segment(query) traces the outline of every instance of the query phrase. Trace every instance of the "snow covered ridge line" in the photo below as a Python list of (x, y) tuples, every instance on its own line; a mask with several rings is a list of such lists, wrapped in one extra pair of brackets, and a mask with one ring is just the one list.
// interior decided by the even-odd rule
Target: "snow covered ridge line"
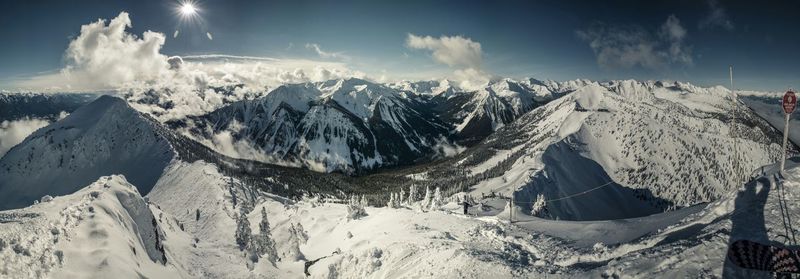
[[(466, 91), (445, 80), (382, 84), (360, 79), (352, 78), (319, 82), (283, 85), (257, 98), (232, 102), (204, 115), (174, 119), (169, 112), (174, 103), (152, 98), (156, 92), (146, 99), (127, 98), (135, 108), (148, 107), (143, 110), (217, 151), (232, 157), (296, 166), (300, 165), (313, 170), (326, 172), (337, 171), (353, 174), (369, 172), (384, 167), (405, 166), (453, 155), (449, 151), (476, 144), (498, 129), (511, 123), (524, 114), (552, 100), (589, 85), (598, 85), (615, 93), (630, 97), (651, 95), (654, 90), (666, 90), (678, 93), (710, 94), (725, 98), (725, 89), (720, 87), (702, 88), (686, 83), (653, 81), (641, 82), (630, 80), (602, 82), (579, 80), (565, 82), (501, 79), (493, 81), (481, 90)], [(225, 99), (238, 94), (215, 89), (204, 93), (207, 99), (217, 91)]]
[(0, 238), (4, 245), (0, 245), (0, 277), (17, 278), (33, 278), (104, 277), (113, 271), (114, 276), (127, 277), (145, 276), (163, 278), (169, 274), (180, 275), (174, 269), (164, 265), (168, 263), (163, 244), (164, 232), (146, 202), (139, 194), (136, 188), (120, 176), (106, 176), (71, 195), (53, 198), (43, 197), (42, 202), (24, 209), (1, 212), (8, 220), (0, 225)]
[[(800, 169), (791, 161), (784, 181), (776, 179), (776, 166), (766, 166), (765, 175), (749, 182), (723, 198), (707, 205), (659, 215), (618, 221), (575, 222), (546, 220), (526, 215), (517, 208), (499, 208), (487, 213), (480, 208), (470, 209), (471, 214), (487, 214), (482, 217), (463, 216), (457, 200), (433, 198), (429, 207), (395, 201), (392, 207), (374, 208), (353, 201), (349, 205), (327, 204), (312, 200), (288, 203), (260, 195), (252, 205), (235, 205), (225, 190), (229, 178), (218, 173), (213, 165), (197, 162), (172, 164), (154, 191), (144, 199), (122, 176), (104, 176), (76, 193), (53, 198), (45, 197), (42, 202), (24, 209), (0, 212), (0, 277), (29, 278), (104, 277), (110, 272), (121, 278), (245, 278), (250, 276), (273, 278), (426, 278), (451, 277), (482, 278), (492, 275), (507, 278), (575, 278), (618, 277), (650, 278), (717, 277), (762, 277), (769, 273), (741, 269), (725, 260), (728, 244), (743, 239), (762, 242), (781, 241), (785, 228), (784, 219), (798, 220), (798, 209), (790, 203), (787, 210), (778, 209), (781, 199), (795, 199), (800, 193)], [(505, 221), (509, 209), (522, 216), (514, 225)], [(479, 201), (491, 205), (490, 198)]]
[[(577, 220), (619, 219), (641, 216), (716, 200), (730, 191), (730, 185), (764, 165), (774, 162), (780, 155), (780, 133), (765, 121), (740, 105), (737, 109), (737, 127), (733, 130), (731, 117), (734, 106), (728, 90), (721, 87), (701, 88), (683, 84), (667, 84), (656, 82), (619, 81), (585, 86), (528, 113), (492, 134), (479, 144), (452, 158), (407, 171), (408, 177), (418, 184), (441, 188), (446, 192), (470, 191), (477, 194), (501, 193), (508, 196), (514, 193), (520, 206), (527, 210), (539, 194), (543, 194), (546, 200), (567, 196), (613, 181), (612, 185), (594, 193), (552, 204), (550, 218)], [(739, 148), (733, 150), (732, 132)], [(734, 167), (735, 158), (747, 158)], [(597, 210), (594, 206), (602, 205), (609, 210)]]
[[(542, 86), (532, 86), (510, 80), (502, 80), (476, 92), (466, 92), (454, 87), (443, 90), (451, 93), (436, 95), (402, 90), (396, 85), (387, 85), (354, 78), (312, 83), (283, 85), (256, 99), (236, 102), (205, 115), (166, 122), (171, 126), (178, 128), (216, 150), (230, 156), (267, 162), (287, 162), (291, 165), (298, 164), (317, 171), (359, 173), (389, 166), (408, 165), (452, 154), (451, 150), (459, 150), (459, 146), (473, 144), (500, 127), (509, 123), (522, 114), (552, 99), (554, 94)], [(446, 81), (438, 87), (448, 87)]]

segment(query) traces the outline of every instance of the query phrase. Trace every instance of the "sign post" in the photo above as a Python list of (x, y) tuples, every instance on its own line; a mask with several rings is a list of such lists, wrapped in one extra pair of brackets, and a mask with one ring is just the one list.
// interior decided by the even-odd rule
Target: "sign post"
[(785, 115), (785, 124), (783, 136), (783, 144), (782, 155), (780, 165), (780, 170), (782, 174), (785, 166), (786, 154), (788, 138), (789, 128), (789, 124), (790, 116), (796, 107), (797, 101), (797, 97), (794, 91), (789, 90), (784, 94), (782, 101), (782, 107), (784, 111)]

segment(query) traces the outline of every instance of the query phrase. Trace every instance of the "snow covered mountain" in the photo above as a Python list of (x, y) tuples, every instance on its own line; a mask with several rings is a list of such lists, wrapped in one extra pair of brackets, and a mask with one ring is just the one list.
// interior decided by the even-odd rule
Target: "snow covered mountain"
[[(667, 213), (623, 220), (578, 222), (549, 220), (528, 216), (519, 208), (507, 208), (477, 219), (457, 214), (461, 207), (454, 198), (439, 207), (428, 210), (413, 209), (413, 205), (391, 208), (366, 207), (367, 216), (348, 221), (346, 206), (314, 200), (292, 202), (262, 193), (249, 207), (265, 209), (263, 215), (257, 210), (244, 215), (254, 238), (261, 234), (252, 224), (267, 223), (279, 259), (272, 263), (264, 254), (255, 261), (236, 246), (237, 211), (243, 208), (228, 190), (229, 181), (214, 165), (198, 162), (191, 164), (177, 162), (169, 167), (154, 189), (145, 198), (122, 176), (102, 177), (75, 193), (55, 198), (45, 197), (38, 204), (22, 209), (0, 212), (0, 276), (13, 278), (36, 277), (103, 277), (111, 273), (119, 277), (174, 278), (305, 278), (377, 278), (444, 277), (483, 278), (489, 274), (506, 278), (552, 277), (557, 278), (595, 277), (726, 277), (771, 278), (769, 273), (738, 268), (725, 259), (729, 243), (742, 239), (777, 245), (791, 242), (791, 237), (783, 234), (789, 228), (780, 220), (798, 220), (797, 206), (784, 201), (800, 196), (800, 169), (796, 162), (789, 162), (785, 180), (778, 179), (776, 165), (766, 166), (763, 175), (727, 193), (715, 202)], [(507, 218), (510, 209), (517, 213), (516, 223), (510, 224)]]
[[(381, 167), (407, 165), (440, 157), (458, 145), (472, 145), (532, 109), (553, 99), (555, 95), (544, 84), (503, 79), (477, 91), (467, 92), (451, 85), (448, 80), (398, 83), (388, 85), (352, 78), (313, 83), (284, 85), (257, 99), (237, 102), (200, 117), (192, 117), (188, 120), (168, 122), (172, 126), (188, 130), (189, 134), (222, 152), (231, 156), (292, 165), (301, 165), (317, 171), (341, 171), (347, 173), (360, 173)], [(230, 146), (228, 152), (219, 146)]]
[(398, 91), (386, 86), (359, 79), (352, 78), (315, 83), (284, 85), (257, 99), (238, 102), (203, 116), (190, 119), (185, 126), (192, 127), (190, 132), (198, 137), (213, 140), (216, 134), (226, 131), (231, 133), (234, 141), (244, 141), (269, 157), (268, 161), (296, 162), (314, 170), (330, 172), (336, 170), (352, 173), (387, 165), (410, 164), (422, 158), (436, 156), (438, 145), (450, 143), (448, 126), (437, 118), (429, 106), (407, 92)]
[(0, 160), (0, 208), (4, 209), (21, 207), (29, 204), (45, 195), (62, 195), (71, 193), (92, 182), (102, 175), (123, 174), (131, 181), (139, 185), (141, 192), (147, 193), (152, 187), (164, 168), (175, 155), (169, 143), (158, 130), (155, 123), (129, 107), (124, 100), (107, 96), (102, 96), (93, 102), (77, 110), (62, 120), (38, 130), (29, 136), (24, 141), (7, 152)]
[[(683, 83), (615, 81), (603, 83), (589, 83), (565, 96), (532, 111), (494, 133), (476, 146), (456, 156), (432, 165), (407, 170), (403, 173), (419, 184), (448, 189), (452, 192), (468, 190), (477, 194), (501, 193), (507, 195), (514, 193), (519, 206), (530, 208), (532, 202), (540, 193), (547, 199), (559, 199), (548, 206), (552, 218), (579, 220), (615, 219), (641, 216), (718, 199), (762, 166), (776, 161), (780, 155), (780, 134), (768, 123), (739, 104), (736, 126), (731, 127), (733, 103), (728, 90), (720, 87), (702, 88)], [(561, 199), (585, 191), (590, 192), (573, 197)]]
[(70, 113), (80, 107), (94, 100), (97, 96), (94, 94), (54, 94), (32, 93), (0, 93), (0, 121), (9, 121), (27, 118), (45, 119), (51, 121), (57, 120), (62, 112)]
[[(103, 272), (153, 278), (238, 278), (251, 276), (284, 278), (373, 277), (484, 277), (489, 273), (512, 277), (537, 277), (549, 274), (558, 277), (640, 276), (701, 274), (711, 276), (737, 271), (723, 261), (726, 244), (736, 238), (773, 239), (780, 222), (757, 220), (759, 214), (751, 208), (766, 207), (770, 218), (777, 219), (779, 213), (756, 194), (777, 185), (773, 163), (780, 156), (779, 135), (766, 121), (739, 105), (736, 126), (732, 128), (730, 93), (722, 87), (702, 88), (683, 83), (620, 81), (602, 83), (577, 81), (546, 86), (561, 97), (521, 115), (464, 152), (429, 163), (354, 177), (226, 157), (140, 113), (119, 98), (105, 96), (31, 135), (0, 160), (0, 204), (13, 210), (0, 212), (0, 277), (67, 277), (99, 275)], [(259, 128), (308, 140), (304, 135), (326, 129), (311, 129), (299, 123), (334, 124), (370, 123), (375, 114), (413, 113), (415, 100), (424, 105), (426, 94), (336, 82), (286, 86), (283, 97), (245, 104), (219, 119), (240, 118), (242, 123), (273, 123)], [(266, 253), (241, 238), (248, 227), (254, 237), (264, 219), (267, 215), (275, 250)], [(296, 127), (265, 116), (315, 108), (326, 113), (324, 119), (308, 119), (309, 111), (297, 117)], [(364, 196), (366, 216), (351, 219), (351, 206), (336, 203), (354, 195)], [(545, 215), (530, 216), (531, 203), (539, 194), (547, 198)], [(477, 201), (469, 213), (483, 217), (472, 218), (459, 214), (465, 192)], [(796, 183), (798, 167), (791, 162), (786, 184)], [(399, 205), (383, 206), (401, 192), (406, 194)], [(515, 197), (515, 208), (496, 195)], [(346, 121), (332, 122), (332, 115), (348, 115)], [(518, 223), (510, 224), (505, 219), (512, 210)], [(663, 258), (674, 264), (654, 268)], [(363, 107), (362, 94), (374, 101)], [(764, 232), (751, 224), (765, 223)]]

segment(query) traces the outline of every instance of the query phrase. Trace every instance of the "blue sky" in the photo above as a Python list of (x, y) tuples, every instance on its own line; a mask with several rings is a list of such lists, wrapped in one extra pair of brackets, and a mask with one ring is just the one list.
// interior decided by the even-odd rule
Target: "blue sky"
[[(727, 65), (734, 64), (737, 87), (745, 89), (780, 90), (796, 85), (800, 71), (795, 67), (800, 58), (794, 11), (800, 10), (800, 3), (770, 3), (695, 1), (239, 1), (205, 0), (196, 2), (201, 20), (182, 22), (176, 11), (177, 1), (32, 1), (3, 1), (0, 5), (0, 62), (0, 88), (12, 88), (15, 81), (55, 72), (66, 66), (65, 52), (71, 40), (80, 35), (81, 26), (100, 19), (112, 19), (124, 10), (129, 13), (132, 26), (127, 32), (139, 35), (148, 30), (164, 33), (166, 40), (160, 52), (166, 55), (220, 54), (282, 58), (343, 63), (349, 68), (373, 76), (386, 75), (393, 78), (425, 79), (441, 77), (468, 66), (444, 63), (432, 57), (437, 48), (433, 45), (418, 48), (408, 47), (409, 34), (437, 39), (457, 36), (480, 44), (480, 72), (498, 76), (563, 80), (581, 78), (598, 80), (617, 79), (667, 79), (687, 81), (702, 85), (727, 84)], [(315, 44), (325, 53), (319, 54), (311, 44)], [(174, 30), (179, 30), (179, 35), (173, 39)]]

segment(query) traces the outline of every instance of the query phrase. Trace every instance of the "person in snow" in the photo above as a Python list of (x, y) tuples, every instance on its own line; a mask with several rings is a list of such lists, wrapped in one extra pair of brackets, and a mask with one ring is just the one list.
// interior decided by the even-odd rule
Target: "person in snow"
[(468, 208), (473, 205), (469, 203), (467, 199), (464, 199), (463, 203), (463, 211), (464, 215), (468, 215)]

